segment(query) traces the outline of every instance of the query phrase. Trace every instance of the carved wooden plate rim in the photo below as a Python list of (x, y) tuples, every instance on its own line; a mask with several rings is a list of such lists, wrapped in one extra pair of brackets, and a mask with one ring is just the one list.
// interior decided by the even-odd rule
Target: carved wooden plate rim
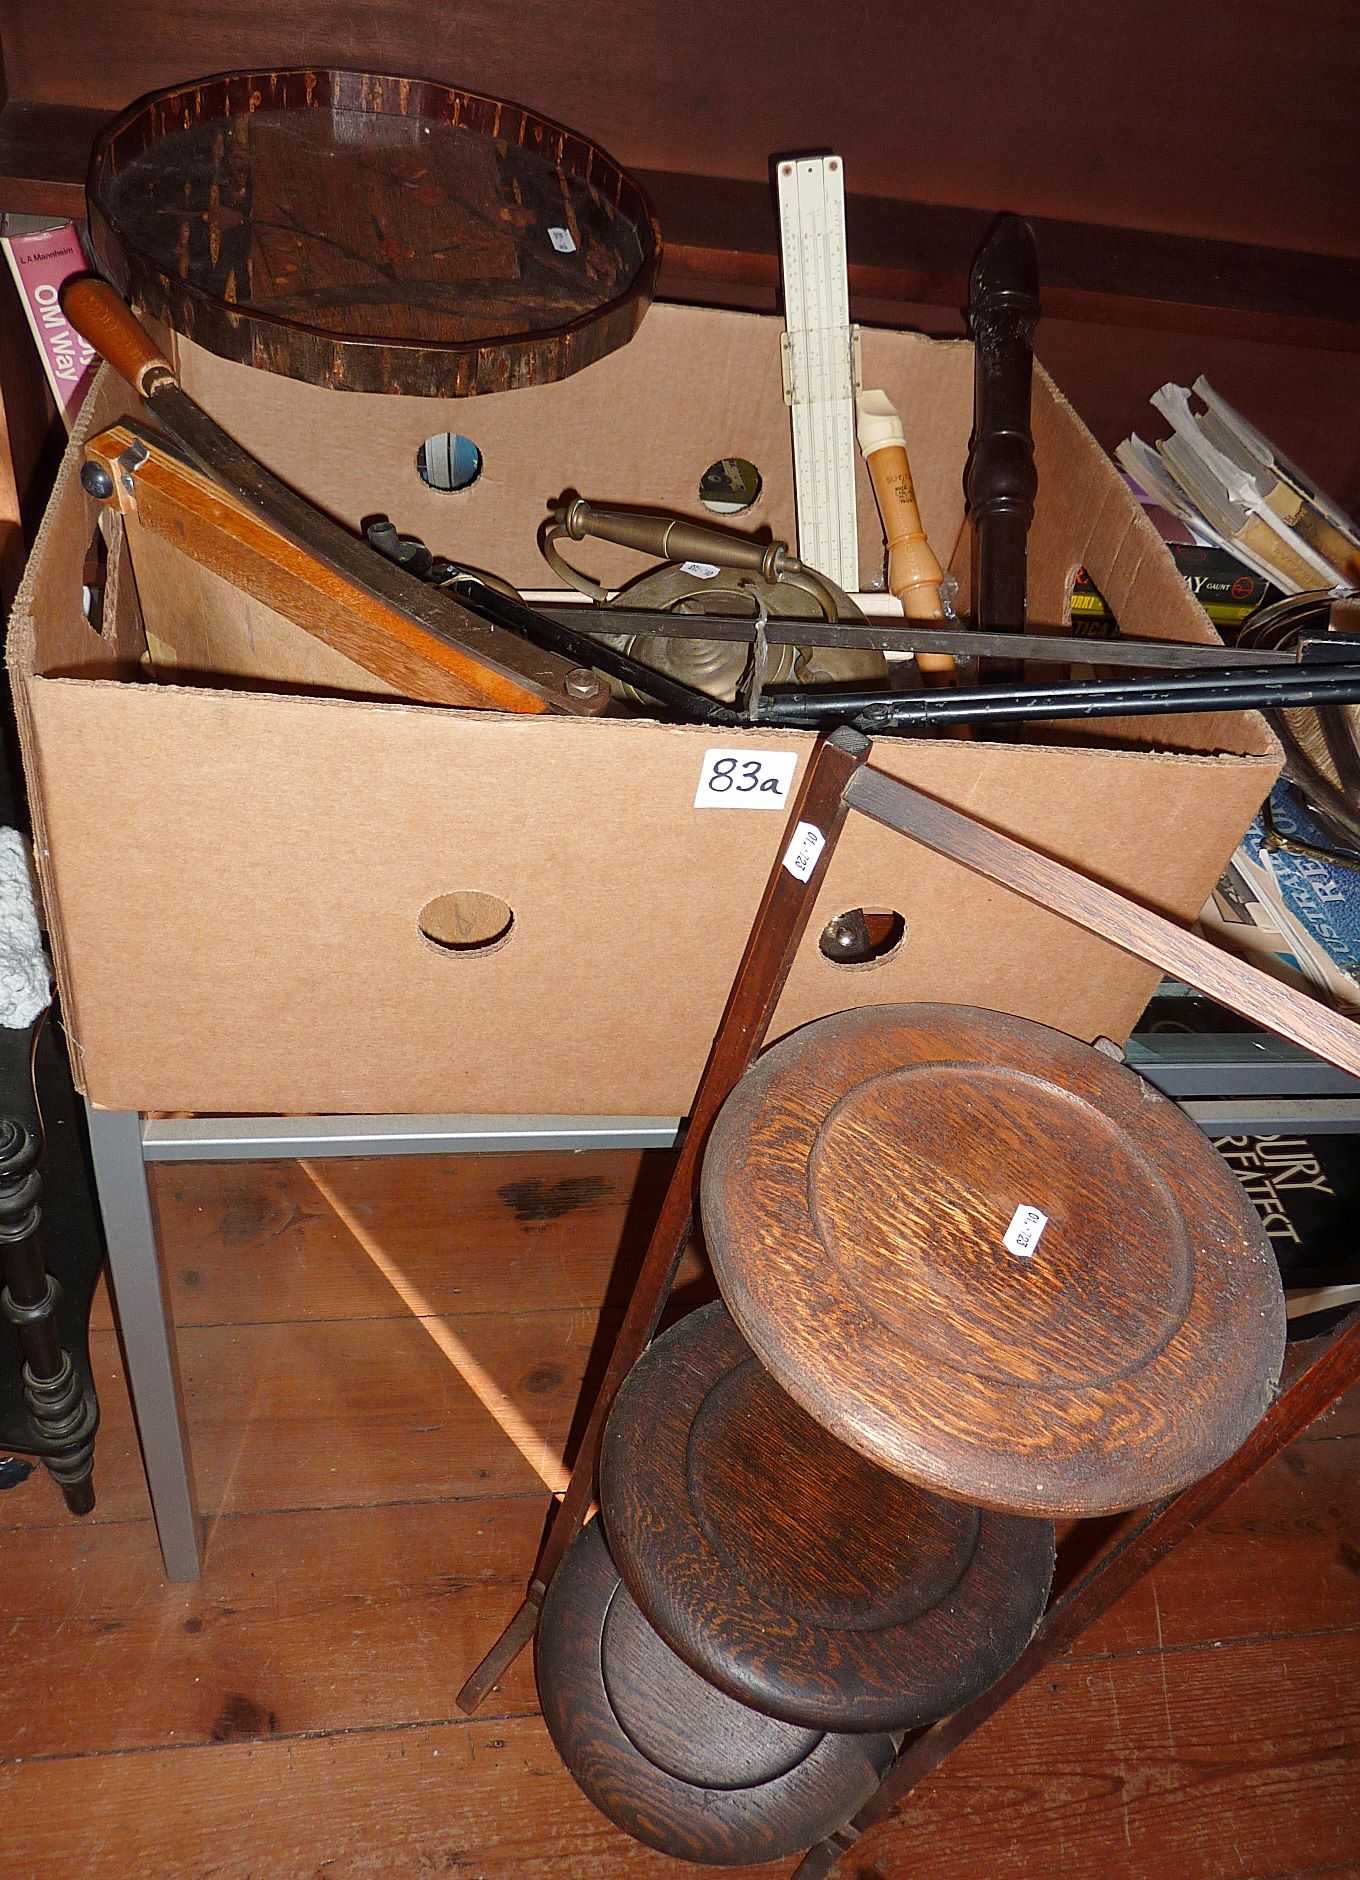
[[(924, 1004), (857, 1008), (813, 1022), (771, 1047), (735, 1089), (711, 1131), (701, 1182), (705, 1238), (725, 1300), (744, 1336), (788, 1393), (840, 1439), (904, 1478), (990, 1506), (1026, 1514), (1103, 1515), (1155, 1500), (1204, 1476), (1242, 1442), (1270, 1401), (1284, 1355), (1284, 1308), (1276, 1264), (1258, 1217), (1228, 1169), (1186, 1116), (1128, 1068), (1066, 1035), (1029, 1021), (979, 1008)], [(846, 1090), (895, 1065), (959, 1062), (964, 1047), (982, 1064), (1036, 1064), (1061, 1088), (1076, 1087), (1145, 1146), (1182, 1209), (1195, 1259), (1193, 1291), (1184, 1323), (1148, 1364), (1101, 1388), (1045, 1388), (1040, 1350), (1029, 1353), (1035, 1379), (999, 1388), (970, 1368), (970, 1345), (986, 1332), (961, 1318), (950, 1327), (960, 1349), (957, 1362), (925, 1366), (904, 1339), (890, 1337), (839, 1279), (810, 1216), (807, 1167), (820, 1127)]]
[[(661, 259), (661, 234), (646, 196), (633, 177), (587, 137), (523, 105), (441, 81), (323, 64), (219, 73), (164, 88), (136, 100), (98, 134), (85, 186), (91, 243), (101, 269), (139, 311), (230, 360), (346, 390), (452, 397), (555, 381), (605, 356), (631, 338), (649, 305)], [(614, 204), (639, 244), (639, 264), (621, 289), (569, 320), (469, 338), (431, 340), (394, 333), (354, 335), (324, 323), (225, 298), (192, 278), (173, 274), (160, 256), (129, 236), (113, 194), (120, 166), (138, 159), (154, 140), (154, 121), (185, 110), (187, 99), (204, 123), (241, 115), (231, 107), (234, 94), (259, 92), (264, 109), (301, 87), (307, 110), (322, 103), (336, 86), (397, 88), (449, 106), (435, 121), (476, 136), (477, 129), (459, 123), (456, 114), (464, 105), (509, 114), (555, 151), (565, 171)]]
[[(798, 1851), (843, 1824), (874, 1792), (895, 1754), (896, 1738), (883, 1733), (819, 1734), (814, 1747), (781, 1777), (755, 1786), (734, 1789), (701, 1786), (670, 1774), (636, 1748), (613, 1707), (601, 1657), (606, 1619), (615, 1599), (627, 1597), (596, 1518), (577, 1535), (548, 1587), (537, 1635), (537, 1677), (544, 1720), (567, 1769), (584, 1792), (609, 1818), (645, 1844), (682, 1858), (728, 1864), (767, 1861)], [(838, 1808), (827, 1808), (827, 1794), (840, 1792)]]
[[(719, 1301), (690, 1314), (653, 1343), (625, 1382), (611, 1412), (599, 1473), (601, 1512), (614, 1561), (633, 1599), (669, 1647), (714, 1685), (746, 1704), (795, 1724), (832, 1730), (903, 1729), (933, 1721), (989, 1686), (1020, 1655), (1042, 1613), (1053, 1574), (1055, 1538), (1051, 1522), (990, 1511), (937, 1495), (885, 1473), (813, 1424), (809, 1449), (835, 1482), (853, 1481), (867, 1502), (880, 1486), (882, 1523), (893, 1522), (895, 1504), (917, 1502), (927, 1520), (958, 1515), (960, 1541), (920, 1574), (910, 1535), (885, 1524), (866, 1538), (893, 1558), (896, 1585), (882, 1586), (862, 1624), (838, 1607), (819, 1614), (756, 1583), (717, 1543), (696, 1497), (694, 1436), (715, 1393), (743, 1373), (766, 1400), (782, 1395)], [(780, 1544), (762, 1508), (751, 1507), (745, 1529), (765, 1564)], [(706, 1424), (707, 1443), (740, 1445), (750, 1428)], [(784, 1579), (796, 1578), (805, 1557), (776, 1562)], [(786, 1412), (797, 1440), (804, 1413), (790, 1402)]]

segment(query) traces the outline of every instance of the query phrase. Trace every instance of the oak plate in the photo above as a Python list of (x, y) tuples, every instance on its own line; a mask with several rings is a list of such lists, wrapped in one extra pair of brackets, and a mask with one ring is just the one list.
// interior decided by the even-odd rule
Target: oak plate
[(620, 1581), (596, 1520), (579, 1533), (550, 1583), (537, 1634), (537, 1677), (545, 1722), (568, 1771), (599, 1809), (633, 1837), (678, 1858), (732, 1865), (769, 1861), (807, 1846), (846, 1822), (875, 1791), (894, 1757), (895, 1741), (888, 1734), (830, 1735), (772, 1720), (716, 1691), (679, 1660), (649, 1627)]
[(623, 1387), (611, 1412), (601, 1463), (600, 1500), (612, 1555), (633, 1598), (673, 1651), (732, 1696), (791, 1723), (836, 1730), (903, 1729), (927, 1723), (957, 1708), (993, 1683), (1026, 1646), (1042, 1613), (1054, 1565), (1053, 1524), (985, 1510), (932, 1493), (886, 1473), (815, 1422), (769, 1377), (719, 1301), (692, 1314), (652, 1344)]
[(1258, 1217), (1208, 1142), (1172, 1103), (1121, 1064), (1055, 1030), (976, 1008), (920, 1004), (846, 1012), (811, 1024), (769, 1050), (729, 1098), (711, 1134), (701, 1183), (704, 1230), (725, 1300), (744, 1335), (786, 1391), (840, 1439), (901, 1477), (990, 1506), (1027, 1514), (1108, 1514), (1163, 1497), (1206, 1474), (1242, 1443), (1270, 1401), (1284, 1355), (1284, 1303), (1275, 1262)]

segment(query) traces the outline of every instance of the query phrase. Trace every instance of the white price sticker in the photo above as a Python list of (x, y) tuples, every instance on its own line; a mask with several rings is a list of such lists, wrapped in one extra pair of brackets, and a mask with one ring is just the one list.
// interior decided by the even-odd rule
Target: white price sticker
[(560, 253), (567, 254), (575, 253), (577, 249), (577, 244), (570, 230), (564, 227), (554, 226), (548, 229), (549, 238), (555, 250)]
[(682, 570), (693, 577), (704, 579), (711, 579), (718, 575), (720, 571), (719, 565), (696, 561), (686, 561), (681, 564)]
[(695, 808), (785, 809), (798, 761), (797, 753), (710, 748), (705, 752), (694, 803)]
[(816, 825), (800, 821), (783, 859), (784, 868), (802, 882), (806, 883), (810, 878), (826, 841), (823, 833)]
[(1018, 1258), (1030, 1259), (1036, 1251), (1041, 1237), (1048, 1223), (1048, 1217), (1038, 1208), (1022, 1204), (1016, 1209), (1003, 1239), (1004, 1247)]

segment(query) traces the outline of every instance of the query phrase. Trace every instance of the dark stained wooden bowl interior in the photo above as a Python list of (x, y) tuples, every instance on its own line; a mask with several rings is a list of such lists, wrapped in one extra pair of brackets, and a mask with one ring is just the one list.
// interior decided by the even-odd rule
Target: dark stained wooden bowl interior
[(602, 1459), (599, 1498), (611, 1552), (630, 1593), (668, 1646), (728, 1694), (791, 1723), (833, 1730), (899, 1730), (936, 1720), (984, 1690), (1019, 1657), (1043, 1611), (1054, 1565), (1053, 1524), (976, 1508), (892, 1477), (829, 1434), (772, 1381), (718, 1301), (690, 1315), (652, 1344), (626, 1381), (611, 1413)]
[(92, 243), (102, 269), (137, 309), (223, 357), (336, 389), (448, 397), (510, 389), (564, 378), (627, 342), (647, 309), (660, 257), (660, 239), (645, 196), (627, 174), (588, 140), (517, 105), (428, 81), (350, 71), (303, 69), (226, 74), (155, 94), (130, 107), (95, 145), (87, 192)]
[(545, 1722), (567, 1769), (597, 1808), (636, 1839), (681, 1859), (725, 1865), (766, 1862), (807, 1847), (847, 1821), (877, 1788), (895, 1754), (895, 1739), (882, 1733), (838, 1737), (777, 1722), (731, 1700), (698, 1677), (655, 1635), (622, 1586), (596, 1519), (578, 1535), (550, 1584), (537, 1633), (537, 1677)]
[[(973, 1008), (922, 1004), (849, 1011), (813, 1023), (774, 1046), (740, 1082), (712, 1129), (701, 1182), (704, 1231), (724, 1298), (743, 1334), (779, 1382), (820, 1424), (891, 1472), (952, 1495), (1025, 1514), (1091, 1516), (1158, 1500), (1206, 1474), (1240, 1445), (1270, 1402), (1284, 1355), (1284, 1304), (1275, 1261), (1256, 1213), (1209, 1143), (1171, 1102), (1106, 1054), (1032, 1022)], [(1024, 1223), (1038, 1221), (1038, 1240), (1023, 1246)]]

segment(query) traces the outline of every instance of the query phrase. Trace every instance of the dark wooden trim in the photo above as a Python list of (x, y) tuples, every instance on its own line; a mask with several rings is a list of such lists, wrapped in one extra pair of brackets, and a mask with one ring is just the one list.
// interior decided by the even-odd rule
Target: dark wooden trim
[(84, 179), (94, 138), (109, 118), (104, 111), (8, 99), (0, 110), (0, 211), (74, 218), (84, 217)]
[[(1360, 261), (1157, 231), (1030, 217), (1040, 249), (1044, 317), (1219, 335), (1341, 351), (1360, 351)], [(639, 169), (632, 173), (651, 199), (667, 245), (657, 290), (661, 298), (759, 310), (774, 308), (778, 285), (777, 217), (771, 188), (766, 182)], [(965, 305), (970, 262), (993, 217), (987, 210), (852, 195), (847, 204), (852, 312), (864, 321), (887, 319), (896, 305), (960, 310)], [(90, 149), (107, 116), (101, 111), (11, 99), (0, 108), (0, 210), (78, 217), (84, 214), (84, 180)]]
[[(1045, 318), (1171, 328), (1342, 350), (1360, 349), (1360, 261), (1145, 230), (1029, 217), (1038, 245)], [(778, 282), (778, 225), (772, 190), (762, 183), (641, 170), (635, 174), (651, 200), (667, 245), (658, 292), (669, 299), (711, 299), (720, 304), (773, 306)], [(995, 217), (992, 211), (850, 195), (846, 203), (851, 302), (894, 302), (961, 310), (966, 303), (971, 262)]]

